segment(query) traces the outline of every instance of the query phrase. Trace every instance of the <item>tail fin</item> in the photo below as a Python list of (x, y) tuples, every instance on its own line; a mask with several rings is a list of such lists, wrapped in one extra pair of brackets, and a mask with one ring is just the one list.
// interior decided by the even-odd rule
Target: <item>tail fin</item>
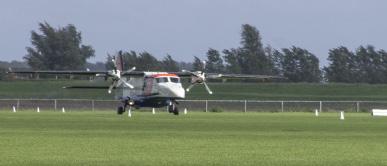
[(122, 71), (124, 70), (123, 57), (121, 50), (118, 54), (116, 61), (117, 70)]

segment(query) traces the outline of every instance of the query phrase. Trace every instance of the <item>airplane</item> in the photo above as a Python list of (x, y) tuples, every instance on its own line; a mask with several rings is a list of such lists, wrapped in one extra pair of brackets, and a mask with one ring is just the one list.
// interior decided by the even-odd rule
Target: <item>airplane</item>
[[(159, 108), (167, 106), (169, 113), (173, 113), (175, 115), (179, 115), (178, 102), (177, 100), (185, 99), (186, 95), (195, 85), (203, 85), (209, 94), (214, 94), (206, 83), (206, 79), (282, 79), (284, 78), (279, 76), (257, 75), (230, 74), (204, 73), (205, 65), (203, 65), (203, 71), (191, 71), (183, 70), (180, 72), (160, 72), (136, 71), (135, 67), (123, 72), (124, 67), (122, 55), (120, 53), (117, 57), (113, 56), (112, 61), (114, 65), (113, 69), (108, 71), (26, 71), (10, 71), (7, 73), (20, 74), (41, 74), (64, 75), (75, 75), (88, 76), (103, 77), (107, 80), (111, 80), (111, 84), (107, 87), (79, 86), (73, 86), (65, 87), (63, 88), (80, 89), (107, 89), (109, 94), (112, 93), (113, 89), (119, 89), (122, 94), (118, 97), (122, 103), (117, 109), (117, 114), (121, 115), (129, 108), (128, 112), (133, 107), (137, 109), (142, 107)], [(190, 78), (190, 85), (185, 90), (182, 84), (182, 78)]]

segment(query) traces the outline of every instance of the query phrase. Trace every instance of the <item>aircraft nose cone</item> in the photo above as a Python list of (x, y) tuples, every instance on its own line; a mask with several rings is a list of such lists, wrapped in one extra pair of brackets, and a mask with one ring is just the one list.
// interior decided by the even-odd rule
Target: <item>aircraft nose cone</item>
[(174, 97), (183, 99), (184, 97), (185, 99), (185, 90), (181, 87), (175, 87), (171, 89), (171, 91)]
[(185, 98), (185, 90), (182, 88), (178, 88), (180, 89), (176, 90), (175, 95), (179, 98), (183, 98), (181, 99)]

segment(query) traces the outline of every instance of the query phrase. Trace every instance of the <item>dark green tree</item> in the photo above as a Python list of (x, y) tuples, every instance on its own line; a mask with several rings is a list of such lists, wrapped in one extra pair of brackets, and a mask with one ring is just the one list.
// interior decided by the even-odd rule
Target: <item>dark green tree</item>
[(239, 55), (241, 59), (240, 60), (240, 65), (243, 66), (242, 71), (243, 73), (248, 74), (270, 74), (270, 73), (272, 69), (270, 65), (271, 63), (269, 58), (265, 55), (265, 51), (263, 47), (263, 45), (261, 41), (261, 37), (259, 31), (254, 27), (248, 24), (247, 24), (242, 25), (241, 43), (242, 47), (240, 49)]
[(217, 50), (210, 48), (207, 53), (206, 70), (208, 72), (216, 73), (220, 73), (224, 72), (224, 67), (222, 58), (220, 54)]
[(231, 73), (238, 74), (242, 73), (241, 60), (240, 56), (239, 55), (239, 50), (237, 49), (233, 49), (227, 50), (227, 49), (223, 51), (225, 64), (225, 70), (227, 73)]
[(271, 71), (271, 72), (267, 74), (279, 75), (282, 76), (283, 74), (283, 69), (282, 65), (283, 59), (284, 58), (280, 51), (277, 50), (272, 48), (271, 46), (267, 46), (266, 48), (265, 46), (265, 53), (266, 55), (269, 59), (268, 64), (267, 64), (269, 69), (270, 67)]
[(0, 68), (0, 80), (4, 80), (6, 76), (6, 69), (1, 67)]
[(203, 63), (198, 57), (194, 56), (194, 61), (192, 65), (193, 65), (193, 70), (196, 71), (202, 71), (204, 66), (203, 67)]
[(162, 68), (164, 71), (171, 72), (176, 72), (180, 71), (180, 69), (177, 62), (174, 60), (173, 59), (170, 55), (168, 55), (161, 61), (162, 67)]
[[(360, 46), (356, 51), (356, 63), (358, 70), (356, 74), (357, 78), (358, 78), (357, 82), (368, 83), (381, 83), (385, 82), (386, 74), (386, 69), (384, 68), (384, 64), (382, 54), (380, 54), (376, 51), (374, 47), (370, 45), (366, 47)], [(382, 49), (380, 52), (384, 52)]]
[(355, 54), (347, 49), (347, 48), (342, 46), (329, 51), (328, 61), (330, 62), (329, 66), (324, 68), (326, 74), (325, 75), (327, 81), (332, 82), (340, 82), (347, 83), (358, 82), (356, 81), (357, 77), (356, 74), (357, 70), (356, 63)]
[(54, 70), (71, 70), (80, 69), (84, 68), (87, 59), (94, 56), (94, 51), (92, 47), (87, 45), (82, 45), (81, 33), (77, 31), (76, 27), (70, 24), (65, 27), (56, 29), (51, 26), (47, 23), (40, 23), (39, 26), (40, 34), (34, 31), (31, 32), (31, 39), (32, 47), (27, 47), (27, 54), (24, 58), (33, 69)]
[(144, 71), (157, 71), (162, 69), (161, 64), (154, 56), (147, 52), (143, 52), (138, 54), (140, 55), (137, 57), (137, 62), (136, 66), (137, 70)]
[(284, 72), (284, 76), (288, 78), (289, 81), (294, 82), (319, 82), (321, 79), (321, 72), (319, 68), (319, 61), (317, 57), (308, 51), (304, 49), (293, 46), (292, 48), (288, 49), (283, 49), (284, 56), (283, 64), (282, 64)]

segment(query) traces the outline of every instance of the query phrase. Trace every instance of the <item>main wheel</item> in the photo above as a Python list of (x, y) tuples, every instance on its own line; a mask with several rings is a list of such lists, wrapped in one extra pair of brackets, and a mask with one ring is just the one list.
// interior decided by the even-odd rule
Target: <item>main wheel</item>
[(124, 107), (121, 106), (117, 108), (117, 114), (120, 115), (121, 115), (125, 112)]
[(174, 106), (173, 113), (175, 115), (179, 115), (179, 112), (178, 107)]

